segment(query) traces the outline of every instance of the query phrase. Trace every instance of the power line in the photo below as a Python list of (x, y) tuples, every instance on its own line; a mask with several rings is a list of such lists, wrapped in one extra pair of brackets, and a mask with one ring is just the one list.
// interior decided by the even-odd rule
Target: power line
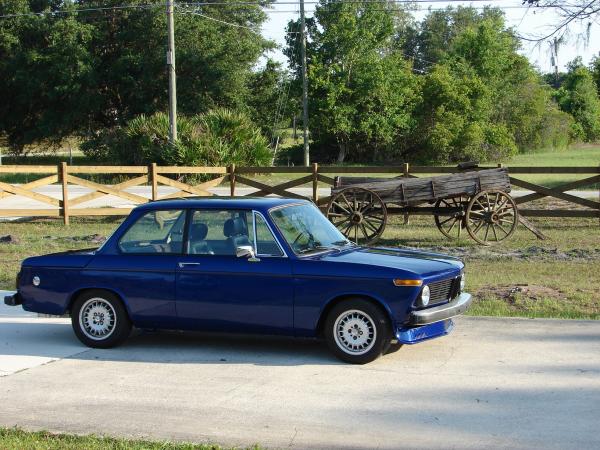
[[(323, 8), (340, 4), (379, 4), (383, 5), (402, 4), (433, 4), (440, 3), (461, 4), (470, 3), (464, 7), (476, 9), (493, 8), (504, 10), (513, 9), (528, 9), (533, 7), (529, 5), (490, 5), (489, 2), (500, 2), (503, 0), (470, 0), (466, 2), (463, 0), (342, 0), (322, 5), (317, 1), (308, 1), (304, 4), (321, 6)], [(151, 9), (164, 6), (161, 4), (144, 4), (142, 5), (121, 5), (109, 7), (81, 8), (74, 8), (66, 10), (57, 10), (23, 13), (6, 14), (0, 15), (0, 19), (4, 19), (24, 17), (63, 15), (92, 12), (111, 11), (119, 11), (137, 9)], [(219, 6), (223, 7), (240, 6), (259, 7), (264, 8), (263, 12), (268, 14), (287, 13), (296, 13), (296, 10), (281, 10), (267, 9), (274, 5), (296, 5), (298, 2), (284, 1), (269, 4), (254, 2), (185, 2), (179, 3), (179, 5), (202, 6)], [(537, 5), (535, 8), (545, 9), (562, 8), (572, 6), (568, 4)], [(388, 8), (372, 9), (369, 11), (379, 11), (383, 12), (392, 11)], [(447, 8), (439, 7), (433, 8), (429, 7), (430, 11), (446, 10)], [(472, 3), (488, 3), (484, 6), (473, 6)], [(314, 13), (316, 8), (307, 12)]]
[(204, 14), (192, 11), (178, 11), (178, 14), (189, 14), (197, 16), (219, 23), (227, 26), (240, 28), (248, 30), (257, 35), (262, 37), (262, 34), (258, 31), (257, 31), (250, 27), (242, 25), (221, 20)]
[[(493, 3), (495, 2), (506, 3), (511, 0), (339, 0), (324, 4), (321, 6), (326, 6), (344, 4), (400, 4), (453, 3)], [(276, 1), (271, 3), (244, 1), (234, 1), (230, 2), (226, 1), (204, 2), (182, 2), (182, 4), (192, 4), (198, 6), (252, 6), (271, 7), (275, 5), (298, 5), (298, 1)], [(558, 7), (571, 6), (567, 4), (556, 4), (552, 5), (540, 5), (540, 7)], [(305, 4), (322, 5), (320, 1), (310, 0), (304, 2)], [(520, 6), (529, 7), (526, 4)]]
[(124, 5), (109, 7), (83, 8), (75, 8), (68, 10), (59, 10), (24, 13), (20, 13), (0, 15), (0, 19), (38, 16), (53, 15), (74, 14), (84, 12), (113, 11), (117, 11), (131, 9), (148, 9), (165, 6), (161, 4), (146, 4), (144, 5)]

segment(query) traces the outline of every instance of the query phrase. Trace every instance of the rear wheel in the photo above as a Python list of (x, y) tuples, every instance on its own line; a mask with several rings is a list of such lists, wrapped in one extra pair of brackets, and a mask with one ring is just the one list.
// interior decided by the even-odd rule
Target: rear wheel
[(325, 337), (330, 350), (341, 360), (355, 364), (365, 364), (378, 358), (389, 345), (391, 337), (390, 324), (386, 315), (375, 304), (363, 299), (352, 299), (341, 302), (333, 308), (328, 315), (325, 326)]
[(132, 326), (126, 310), (118, 297), (112, 293), (102, 290), (91, 290), (83, 293), (75, 300), (71, 312), (72, 326), (76, 335), (84, 345), (95, 348), (108, 348), (113, 347), (121, 343), (129, 336)]

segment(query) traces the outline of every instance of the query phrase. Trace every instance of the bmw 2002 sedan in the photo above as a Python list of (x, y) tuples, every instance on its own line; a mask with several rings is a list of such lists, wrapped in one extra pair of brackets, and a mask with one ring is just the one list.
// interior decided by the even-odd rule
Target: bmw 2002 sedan
[(99, 348), (113, 347), (128, 337), (132, 327), (159, 329), (200, 330), (214, 332), (254, 333), (325, 339), (333, 354), (350, 363), (368, 363), (387, 351), (391, 345), (412, 344), (448, 334), (454, 325), (451, 318), (464, 312), (471, 302), (471, 296), (464, 292), (464, 264), (459, 260), (443, 255), (391, 248), (365, 248), (350, 243), (310, 201), (275, 198), (212, 198), (153, 202), (137, 207), (100, 248), (25, 258), (17, 279), (17, 293), (4, 299), (7, 305), (21, 305), (28, 311), (55, 315), (70, 314), (75, 335), (87, 346)]

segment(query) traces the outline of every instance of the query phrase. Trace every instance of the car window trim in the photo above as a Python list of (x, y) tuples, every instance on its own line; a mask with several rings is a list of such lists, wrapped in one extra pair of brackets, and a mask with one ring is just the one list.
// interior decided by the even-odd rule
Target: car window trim
[[(288, 256), (281, 244), (277, 238), (272, 228), (269, 223), (261, 212), (257, 210), (253, 210), (253, 220), (254, 242), (255, 252), (256, 256), (274, 258), (287, 258)], [(263, 220), (281, 252), (281, 255), (258, 254), (258, 244), (256, 224), (256, 216), (259, 215)]]
[(185, 255), (185, 242), (183, 239), (185, 236), (185, 229), (183, 230), (182, 239), (182, 250), (179, 252), (170, 252), (168, 253), (164, 252), (160, 253), (154, 252), (143, 253), (141, 252), (129, 253), (123, 251), (120, 245), (123, 238), (127, 233), (140, 219), (142, 217), (149, 213), (153, 212), (166, 211), (180, 211), (186, 215), (184, 222), (184, 227), (186, 226), (187, 220), (187, 215), (189, 212), (189, 208), (158, 208), (156, 209), (150, 209), (143, 211), (141, 215), (123, 232), (121, 234), (117, 241), (115, 246), (117, 250), (119, 255), (125, 255), (129, 256), (133, 255), (140, 256), (153, 256), (157, 255), (164, 256), (180, 256)]

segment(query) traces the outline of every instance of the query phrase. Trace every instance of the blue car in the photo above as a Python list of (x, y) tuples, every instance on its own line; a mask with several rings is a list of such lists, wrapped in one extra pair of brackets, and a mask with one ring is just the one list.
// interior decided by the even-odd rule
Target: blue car
[(17, 279), (17, 293), (4, 299), (7, 305), (21, 305), (28, 311), (56, 315), (70, 314), (75, 335), (87, 346), (98, 348), (114, 347), (128, 337), (132, 328), (199, 330), (213, 332), (254, 333), (324, 339), (334, 354), (346, 362), (365, 364), (388, 352), (391, 345), (412, 344), (448, 334), (454, 325), (451, 318), (464, 312), (471, 302), (471, 296), (464, 292), (464, 263), (449, 256), (392, 248), (366, 248), (350, 243), (310, 201), (275, 198), (207, 198), (153, 202), (137, 207), (100, 248), (25, 258)]

